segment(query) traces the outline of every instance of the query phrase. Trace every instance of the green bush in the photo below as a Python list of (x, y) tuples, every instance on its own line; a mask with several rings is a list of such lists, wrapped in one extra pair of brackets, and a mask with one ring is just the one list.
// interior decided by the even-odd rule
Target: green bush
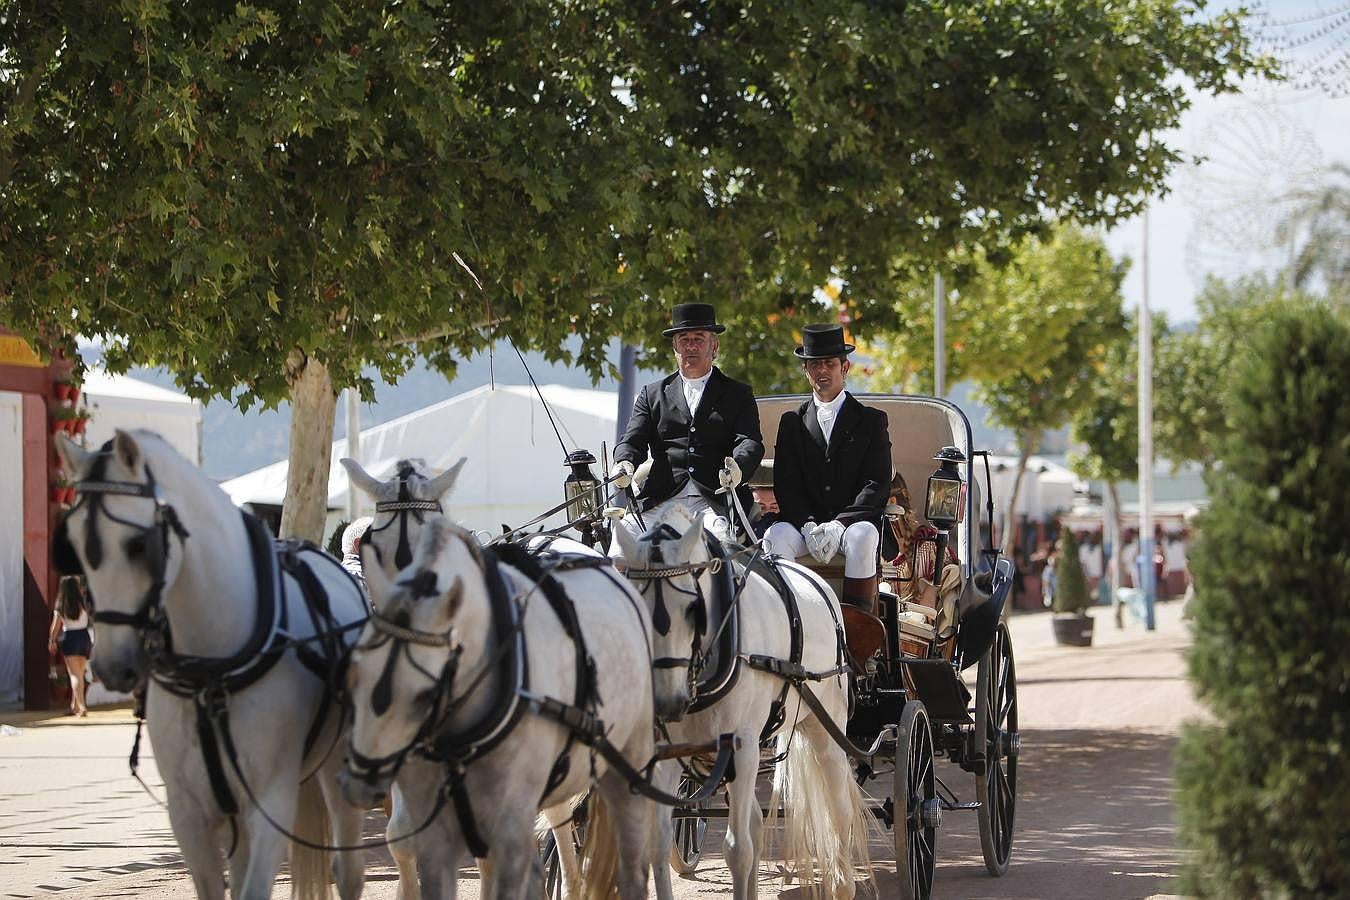
[(1209, 481), (1211, 508), (1197, 521), (1198, 538), (1192, 550), (1194, 642), (1187, 661), (1197, 694), (1212, 710), (1217, 724), (1191, 726), (1182, 734), (1177, 757), (1177, 801), (1182, 842), (1192, 850), (1185, 887), (1197, 895), (1219, 897), (1350, 897), (1350, 599), (1350, 502), (1350, 321), (1312, 303), (1289, 303), (1272, 309), (1268, 323), (1251, 334), (1250, 349), (1235, 367), (1225, 415), (1233, 430), (1220, 447), (1220, 465)]
[(1079, 556), (1079, 548), (1076, 538), (1069, 528), (1063, 527), (1057, 546), (1055, 565), (1055, 586), (1053, 598), (1053, 612), (1063, 614), (1082, 615), (1090, 604), (1090, 599), (1085, 576)]

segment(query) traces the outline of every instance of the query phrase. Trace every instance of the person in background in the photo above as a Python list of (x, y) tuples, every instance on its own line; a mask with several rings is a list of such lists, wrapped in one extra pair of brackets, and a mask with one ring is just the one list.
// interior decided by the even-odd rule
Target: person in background
[(1055, 567), (1057, 555), (1057, 547), (1052, 544), (1046, 552), (1045, 561), (1041, 576), (1043, 603), (1046, 608), (1053, 608), (1054, 599), (1056, 590), (1056, 580)]
[(54, 655), (59, 645), (68, 673), (71, 689), (71, 714), (84, 718), (87, 714), (85, 694), (85, 677), (92, 649), (88, 606), (79, 576), (62, 576), (49, 632), (48, 654)]
[[(620, 490), (630, 487), (636, 468), (651, 455), (651, 469), (637, 496), (646, 523), (656, 522), (675, 504), (683, 504), (719, 541), (732, 538), (732, 513), (727, 492), (735, 490), (743, 508), (751, 504), (750, 492), (741, 485), (744, 473), (753, 473), (764, 455), (758, 410), (751, 386), (727, 377), (714, 363), (725, 326), (716, 322), (714, 306), (704, 303), (677, 304), (672, 311), (672, 327), (662, 333), (671, 340), (678, 370), (660, 381), (645, 386), (637, 395), (625, 432), (615, 448), (611, 476)], [(635, 533), (639, 531), (638, 518), (631, 513), (619, 522)]]
[(773, 484), (773, 460), (766, 460), (761, 462), (755, 473), (747, 482), (751, 487), (754, 503), (752, 510), (748, 512), (756, 538), (762, 538), (770, 525), (778, 520), (780, 513)]
[(346, 527), (342, 535), (341, 549), (343, 553), (341, 563), (344, 569), (356, 579), (365, 592), (366, 586), (360, 552), (360, 547), (365, 535), (373, 521), (373, 517), (368, 516), (359, 518)]

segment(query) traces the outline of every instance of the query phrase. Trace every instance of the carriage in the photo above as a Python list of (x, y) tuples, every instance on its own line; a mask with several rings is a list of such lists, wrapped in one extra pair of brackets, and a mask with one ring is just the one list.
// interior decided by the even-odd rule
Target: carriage
[[(890, 424), (893, 469), (907, 485), (927, 485), (924, 516), (931, 526), (912, 538), (899, 524), (908, 511), (891, 504), (885, 520), (892, 538), (879, 568), (882, 580), (877, 617), (843, 605), (852, 669), (851, 712), (845, 729), (830, 734), (853, 761), (855, 778), (881, 799), (871, 812), (892, 832), (902, 896), (920, 898), (931, 896), (938, 834), (945, 811), (976, 811), (983, 858), (990, 875), (1001, 876), (1008, 868), (1015, 819), (1017, 763), (1020, 747), (1013, 647), (1001, 615), (1012, 585), (1012, 565), (993, 548), (992, 502), (980, 503), (980, 484), (989, 485), (987, 454), (973, 449), (970, 425), (959, 407), (944, 400), (922, 396), (857, 395), (863, 403), (886, 412)], [(728, 808), (699, 805), (674, 809), (675, 832), (670, 861), (675, 872), (691, 876), (699, 862), (709, 819), (728, 816)], [(801, 394), (758, 399), (765, 446), (772, 452), (780, 416), (808, 398)], [(974, 777), (974, 794), (964, 801), (939, 774), (933, 762), (940, 757)], [(791, 563), (815, 570), (839, 593), (843, 570), (841, 557), (824, 564), (806, 556)], [(585, 497), (595, 483), (576, 466), (566, 488), (569, 498)], [(927, 578), (917, 560), (952, 560)], [(584, 534), (595, 527), (583, 514), (574, 519)], [(697, 783), (699, 771), (688, 768), (685, 786)], [(764, 771), (776, 762), (766, 744)], [(973, 692), (962, 674), (975, 668)]]

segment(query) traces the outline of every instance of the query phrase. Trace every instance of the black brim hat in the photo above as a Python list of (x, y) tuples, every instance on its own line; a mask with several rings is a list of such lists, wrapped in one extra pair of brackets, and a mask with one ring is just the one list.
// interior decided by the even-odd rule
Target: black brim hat
[(672, 311), (672, 327), (663, 331), (663, 336), (670, 337), (682, 331), (703, 330), (719, 334), (725, 331), (726, 326), (717, 323), (714, 308), (711, 304), (701, 303), (676, 304)]
[(844, 342), (842, 325), (813, 324), (804, 326), (802, 336), (803, 344), (795, 349), (794, 353), (797, 357), (805, 360), (816, 359), (843, 358), (854, 351), (856, 346)]

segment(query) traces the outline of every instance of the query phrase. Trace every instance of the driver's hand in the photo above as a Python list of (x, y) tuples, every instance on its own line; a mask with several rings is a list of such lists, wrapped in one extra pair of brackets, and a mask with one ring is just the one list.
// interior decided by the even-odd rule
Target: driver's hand
[(723, 492), (728, 492), (735, 489), (742, 482), (742, 474), (738, 463), (731, 457), (725, 457), (723, 468), (719, 471), (719, 481)]
[(610, 476), (614, 481), (615, 486), (621, 490), (626, 489), (631, 486), (635, 469), (632, 463), (626, 460), (616, 461), (611, 470)]

